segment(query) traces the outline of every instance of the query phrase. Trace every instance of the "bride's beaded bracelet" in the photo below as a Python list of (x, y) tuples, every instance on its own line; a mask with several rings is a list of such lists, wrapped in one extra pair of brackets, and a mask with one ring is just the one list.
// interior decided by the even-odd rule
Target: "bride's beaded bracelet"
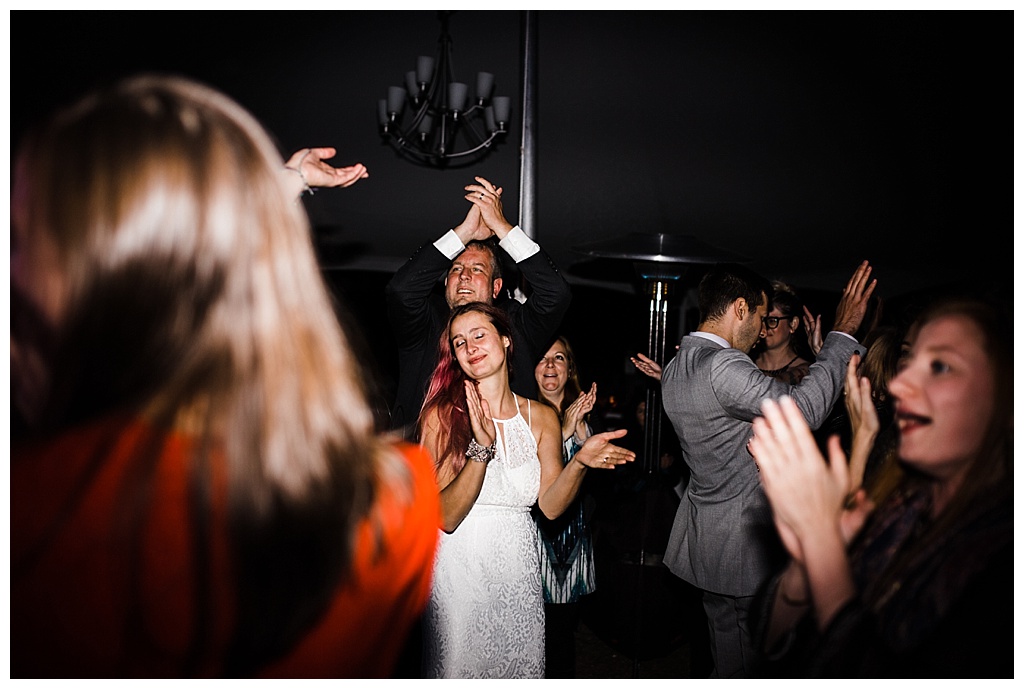
[(473, 438), (472, 438), (465, 453), (466, 457), (472, 461), (486, 463), (493, 459), (496, 451), (496, 441), (488, 447), (481, 445)]

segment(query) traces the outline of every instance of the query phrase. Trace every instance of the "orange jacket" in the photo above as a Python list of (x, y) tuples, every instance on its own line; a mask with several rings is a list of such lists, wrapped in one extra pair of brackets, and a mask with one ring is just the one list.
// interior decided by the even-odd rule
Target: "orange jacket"
[[(142, 422), (107, 419), (67, 432), (54, 440), (14, 450), (11, 463), (11, 677), (160, 677), (181, 675), (193, 632), (194, 597), (193, 549), (189, 529), (187, 481), (190, 439), (176, 435), (161, 438), (149, 494), (140, 496), (142, 509), (132, 512), (123, 487), (130, 470), (137, 470), (140, 444), (153, 437)], [(263, 668), (262, 675), (282, 677), (389, 677), (410, 628), (427, 603), (441, 510), (430, 457), (422, 448), (401, 443), (400, 450), (411, 474), (409, 490), (387, 484), (378, 487), (377, 505), (360, 526), (350, 575), (338, 589), (326, 612), (286, 656)], [(211, 561), (213, 604), (198, 674), (221, 675), (224, 650), (230, 637), (234, 601), (224, 514), (215, 514)], [(379, 528), (383, 552), (375, 554), (373, 529)]]

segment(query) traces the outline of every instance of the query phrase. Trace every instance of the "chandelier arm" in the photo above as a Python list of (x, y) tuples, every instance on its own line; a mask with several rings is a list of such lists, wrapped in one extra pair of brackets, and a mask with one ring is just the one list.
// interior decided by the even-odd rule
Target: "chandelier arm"
[(464, 132), (468, 132), (466, 139), (472, 142), (479, 143), (489, 139), (493, 139), (493, 135), (489, 137), (486, 132), (486, 130), (481, 128), (480, 118), (475, 117), (471, 118), (461, 118), (461, 124)]
[(407, 139), (391, 136), (388, 140), (397, 153), (414, 162), (425, 164), (430, 164), (434, 163), (434, 156), (422, 151), (410, 143)]
[(457, 153), (449, 154), (445, 157), (450, 158), (459, 158), (470, 155), (490, 146), (490, 145), (498, 133), (499, 132), (495, 132), (486, 139), (473, 148), (468, 150)]

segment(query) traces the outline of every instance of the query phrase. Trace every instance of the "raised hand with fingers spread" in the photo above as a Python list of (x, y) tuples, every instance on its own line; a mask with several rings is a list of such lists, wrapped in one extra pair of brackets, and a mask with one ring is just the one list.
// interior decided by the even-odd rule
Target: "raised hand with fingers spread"
[(871, 279), (872, 269), (868, 261), (863, 261), (854, 272), (843, 291), (836, 313), (833, 330), (846, 333), (852, 335), (856, 333), (862, 322), (869, 306), (871, 297), (877, 285), (877, 279)]

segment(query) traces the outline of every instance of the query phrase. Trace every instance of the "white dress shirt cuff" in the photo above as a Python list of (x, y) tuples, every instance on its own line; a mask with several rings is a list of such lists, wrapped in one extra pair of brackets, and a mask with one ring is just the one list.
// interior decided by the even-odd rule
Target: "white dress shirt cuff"
[(850, 339), (854, 342), (858, 344), (860, 344), (859, 343), (855, 337), (849, 334), (842, 331), (829, 331), (844, 336)]
[(539, 252), (540, 248), (538, 244), (528, 237), (520, 227), (517, 225), (498, 243), (510, 256), (516, 263), (520, 262)]
[(454, 260), (465, 248), (465, 246), (454, 230), (449, 230), (446, 234), (434, 242), (434, 246), (444, 255), (450, 260)]

